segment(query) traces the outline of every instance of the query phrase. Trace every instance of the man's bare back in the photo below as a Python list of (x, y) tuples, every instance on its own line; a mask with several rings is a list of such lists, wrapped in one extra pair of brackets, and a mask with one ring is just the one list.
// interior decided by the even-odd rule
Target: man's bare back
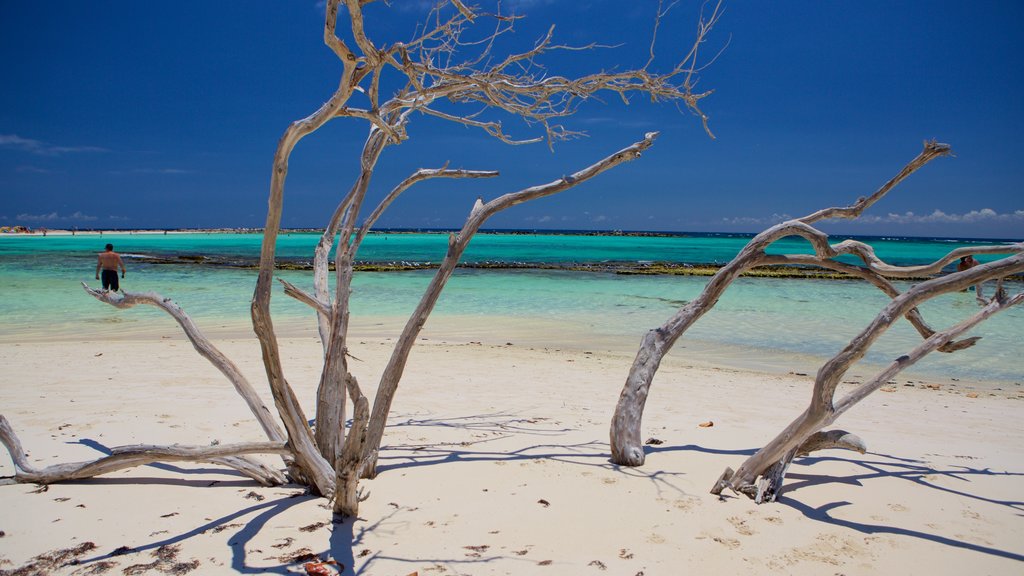
[(101, 271), (103, 272), (103, 290), (111, 289), (115, 291), (119, 290), (119, 285), (117, 277), (117, 270), (120, 269), (122, 279), (125, 274), (125, 267), (120, 255), (113, 251), (113, 246), (107, 243), (105, 251), (98, 254), (98, 259), (96, 269), (96, 279), (99, 280)]
[(103, 252), (98, 254), (98, 261), (99, 265), (102, 270), (111, 270), (116, 271), (119, 269), (125, 269), (120, 255), (112, 251), (110, 252)]

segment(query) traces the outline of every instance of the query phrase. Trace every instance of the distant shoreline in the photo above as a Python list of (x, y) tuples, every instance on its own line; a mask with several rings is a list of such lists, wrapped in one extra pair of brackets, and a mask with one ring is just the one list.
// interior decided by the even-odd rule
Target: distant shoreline
[[(477, 231), (478, 235), (549, 236), (641, 237), (685, 238), (690, 237), (731, 238), (753, 238), (758, 233), (744, 232), (643, 231), (625, 230), (516, 229), (488, 229)], [(0, 237), (81, 236), (128, 235), (207, 234), (263, 234), (263, 228), (239, 228), (108, 229), (39, 229), (18, 232), (0, 231)], [(892, 234), (874, 235), (831, 234), (835, 238), (865, 239), (898, 241), (903, 240), (997, 244), (1022, 242), (1024, 239), (921, 236), (904, 236)], [(445, 234), (458, 233), (459, 229), (433, 228), (385, 228), (371, 230), (370, 235), (427, 234)], [(311, 228), (284, 228), (278, 234), (321, 234), (323, 229)]]

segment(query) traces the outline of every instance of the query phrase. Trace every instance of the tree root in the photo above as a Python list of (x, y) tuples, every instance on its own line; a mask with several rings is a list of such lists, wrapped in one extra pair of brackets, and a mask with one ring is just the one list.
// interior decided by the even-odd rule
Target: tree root
[(736, 472), (728, 466), (710, 490), (711, 494), (720, 495), (727, 487), (737, 493), (746, 495), (758, 504), (776, 501), (781, 491), (784, 478), (790, 464), (795, 457), (804, 457), (815, 451), (826, 449), (841, 449), (852, 450), (862, 454), (866, 453), (866, 445), (859, 437), (846, 431), (838, 430), (817, 431), (796, 448), (784, 455), (782, 459), (768, 467), (753, 483), (742, 483), (735, 486), (731, 483)]

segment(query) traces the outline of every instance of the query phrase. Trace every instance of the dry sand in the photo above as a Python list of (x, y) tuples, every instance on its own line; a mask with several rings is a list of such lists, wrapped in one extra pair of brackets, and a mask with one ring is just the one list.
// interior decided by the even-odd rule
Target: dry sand
[[(668, 358), (654, 382), (643, 433), (664, 443), (650, 445), (647, 464), (633, 470), (608, 462), (607, 425), (631, 358), (625, 353), (432, 338), (417, 345), (393, 408), (378, 479), (362, 483), (369, 493), (358, 520), (333, 525), (328, 503), (292, 486), (265, 488), (213, 465), (152, 465), (46, 489), (24, 484), (0, 485), (0, 574), (303, 573), (303, 562), (315, 556), (344, 564), (346, 574), (388, 575), (523, 574), (556, 575), (795, 574), (1024, 574), (1024, 438), (1021, 389), (978, 392), (902, 379), (844, 415), (837, 425), (865, 438), (869, 454), (830, 450), (793, 463), (781, 501), (759, 506), (744, 497), (711, 495), (707, 492), (726, 465), (736, 467), (806, 406), (811, 378), (695, 365), (681, 354)], [(203, 444), (263, 439), (260, 430), (230, 386), (181, 339), (156, 339), (130, 341), (0, 344), (0, 412), (10, 420), (36, 465), (95, 459), (112, 446), (139, 443)], [(283, 340), (286, 373), (311, 414), (320, 347), (312, 337)], [(386, 338), (354, 338), (354, 372), (370, 388), (390, 348)], [(251, 338), (219, 341), (262, 392), (258, 344)], [(39, 572), (26, 569), (39, 555), (74, 548)], [(0, 476), (14, 473), (8, 457), (2, 456)]]

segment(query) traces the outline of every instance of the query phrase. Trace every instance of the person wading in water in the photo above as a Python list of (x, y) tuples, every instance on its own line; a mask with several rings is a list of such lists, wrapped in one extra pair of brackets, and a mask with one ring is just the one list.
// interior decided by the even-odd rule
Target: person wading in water
[(121, 269), (121, 278), (124, 278), (125, 270), (124, 264), (120, 255), (113, 251), (113, 244), (106, 244), (105, 251), (98, 254), (98, 259), (96, 269), (96, 280), (101, 279), (101, 270), (102, 272), (102, 287), (104, 291), (110, 290), (119, 291), (119, 282), (116, 270)]

